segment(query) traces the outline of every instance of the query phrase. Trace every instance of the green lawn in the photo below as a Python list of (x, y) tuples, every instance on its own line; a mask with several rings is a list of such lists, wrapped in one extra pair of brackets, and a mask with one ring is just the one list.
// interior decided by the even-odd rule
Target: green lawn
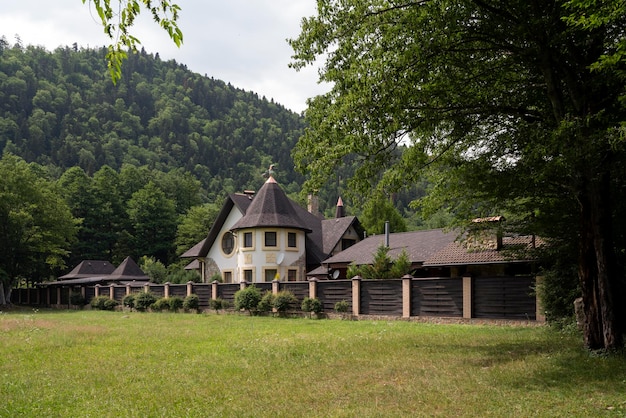
[(545, 327), (466, 325), (439, 325), (400, 321), (358, 321), (293, 319), (223, 315), (170, 314), (86, 311), (19, 311), (0, 314), (0, 417), (247, 417), (500, 416), (530, 417), (626, 416), (626, 359), (616, 356), (593, 356), (583, 350), (578, 336), (562, 334)]

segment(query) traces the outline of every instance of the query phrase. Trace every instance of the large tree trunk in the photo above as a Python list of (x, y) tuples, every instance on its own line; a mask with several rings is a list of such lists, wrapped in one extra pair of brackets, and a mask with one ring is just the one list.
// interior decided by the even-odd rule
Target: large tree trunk
[(618, 270), (613, 251), (613, 244), (611, 227), (610, 184), (610, 178), (608, 170), (604, 170), (597, 178), (593, 178), (585, 186), (580, 196), (581, 210), (581, 227), (579, 251), (579, 277), (582, 291), (583, 303), (583, 308), (585, 316), (583, 327), (585, 347), (593, 350), (602, 349), (614, 350), (621, 347), (623, 343), (614, 308), (614, 283), (617, 279)]

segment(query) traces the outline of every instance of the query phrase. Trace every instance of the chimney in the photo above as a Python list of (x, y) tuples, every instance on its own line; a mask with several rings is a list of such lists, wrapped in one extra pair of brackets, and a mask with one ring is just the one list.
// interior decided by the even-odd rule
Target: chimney
[(342, 199), (343, 198), (339, 197), (338, 200), (336, 207), (336, 213), (335, 217), (337, 218), (341, 218), (345, 217), (345, 211)]
[(384, 229), (385, 237), (385, 247), (389, 248), (390, 246), (390, 225), (389, 221), (385, 221)]
[(501, 250), (503, 245), (502, 228), (502, 223), (506, 219), (502, 216), (493, 216), (495, 217), (477, 218), (473, 220), (466, 243), (467, 248), (471, 250), (484, 250), (488, 249), (495, 250)]
[(309, 193), (308, 198), (308, 204), (307, 206), (308, 212), (316, 216), (320, 215), (319, 214), (319, 201), (317, 196)]

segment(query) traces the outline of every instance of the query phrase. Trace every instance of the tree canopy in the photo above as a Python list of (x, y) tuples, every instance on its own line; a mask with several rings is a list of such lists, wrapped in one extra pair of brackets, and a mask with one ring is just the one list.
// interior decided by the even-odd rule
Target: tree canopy
[(4, 304), (5, 296), (10, 294), (10, 289), (21, 279), (29, 279), (46, 277), (55, 268), (64, 266), (65, 260), (76, 234), (77, 226), (68, 206), (61, 196), (54, 182), (46, 178), (42, 169), (35, 165), (30, 165), (19, 157), (6, 153), (0, 160), (0, 245), (0, 304)]
[(106, 35), (112, 42), (108, 47), (107, 64), (112, 81), (116, 83), (122, 76), (122, 61), (127, 58), (126, 49), (137, 53), (137, 46), (141, 44), (140, 40), (131, 34), (131, 28), (143, 7), (150, 13), (154, 21), (167, 32), (172, 40), (179, 48), (183, 40), (183, 35), (178, 26), (178, 20), (180, 7), (176, 4), (166, 0), (159, 0), (155, 2), (148, 0), (120, 0), (115, 2), (117, 9), (112, 8), (111, 0), (82, 0), (83, 4), (88, 3), (93, 5), (100, 19)]
[[(352, 191), (365, 194), (372, 186), (388, 192), (416, 183), (427, 174), (434, 184), (423, 204), (444, 205), (460, 219), (504, 213), (512, 215), (514, 233), (538, 233), (563, 248), (575, 249), (585, 314), (585, 344), (590, 348), (614, 348), (622, 345), (621, 334), (624, 329), (624, 313), (617, 310), (614, 301), (623, 287), (624, 239), (623, 217), (624, 177), (624, 99), (626, 74), (619, 51), (623, 50), (626, 18), (623, 7), (610, 12), (594, 2), (447, 0), (397, 2), (382, 0), (318, 1), (317, 15), (303, 20), (301, 34), (290, 42), (295, 52), (292, 66), (298, 69), (323, 56), (326, 61), (319, 78), (333, 86), (330, 92), (310, 100), (305, 116), (310, 126), (294, 151), (297, 168), (311, 175), (306, 188), (318, 190), (336, 168), (347, 161), (359, 161), (358, 169), (350, 181)], [(580, 20), (580, 7), (593, 20)]]

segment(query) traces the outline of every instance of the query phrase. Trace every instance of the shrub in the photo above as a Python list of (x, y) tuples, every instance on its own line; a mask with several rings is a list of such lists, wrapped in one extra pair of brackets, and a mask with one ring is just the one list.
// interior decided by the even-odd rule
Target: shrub
[(183, 301), (183, 309), (186, 311), (199, 311), (199, 297), (195, 294), (191, 294), (186, 297)]
[(271, 311), (273, 307), (274, 297), (273, 293), (269, 291), (266, 291), (259, 302), (257, 306), (257, 310), (261, 312), (267, 312)]
[(322, 313), (323, 309), (323, 304), (319, 299), (315, 298), (305, 297), (302, 302), (302, 303), (301, 307), (302, 311), (309, 313), (312, 312), (316, 314)]
[(234, 305), (236, 310), (247, 310), (251, 315), (253, 310), (256, 310), (259, 303), (261, 299), (261, 294), (259, 289), (253, 285), (237, 291), (234, 296)]
[(215, 310), (216, 313), (221, 309), (223, 308), (223, 302), (224, 302), (221, 298), (217, 298), (215, 299), (211, 299), (209, 302), (210, 308), (214, 310)]
[(297, 303), (297, 299), (294, 294), (290, 291), (279, 291), (274, 297), (273, 306), (278, 312), (283, 313), (291, 309), (293, 305)]
[(344, 314), (348, 312), (349, 308), (349, 305), (347, 301), (343, 300), (338, 302), (334, 305), (334, 309), (336, 312)]
[(99, 310), (114, 310), (118, 303), (118, 302), (110, 298), (111, 297), (101, 295), (93, 298), (90, 303), (93, 308)]
[(82, 293), (77, 291), (73, 291), (72, 293), (71, 291), (69, 298), (71, 306), (72, 305), (79, 306), (83, 306), (85, 303), (85, 298)]
[(174, 296), (169, 299), (169, 308), (172, 312), (176, 312), (181, 309), (183, 308), (184, 301), (181, 297), (175, 296)]
[(150, 292), (141, 292), (136, 295), (134, 299), (134, 305), (136, 310), (143, 312), (149, 309), (157, 300), (156, 295)]
[(170, 309), (170, 301), (168, 298), (162, 297), (164, 298), (160, 298), (150, 305), (150, 308), (155, 311), (159, 312)]
[(213, 273), (210, 278), (210, 282), (212, 282), (216, 281), (220, 283), (223, 282), (223, 278), (221, 273), (217, 272), (215, 273)]
[(132, 310), (134, 307), (135, 294), (127, 294), (122, 300), (122, 305)]

